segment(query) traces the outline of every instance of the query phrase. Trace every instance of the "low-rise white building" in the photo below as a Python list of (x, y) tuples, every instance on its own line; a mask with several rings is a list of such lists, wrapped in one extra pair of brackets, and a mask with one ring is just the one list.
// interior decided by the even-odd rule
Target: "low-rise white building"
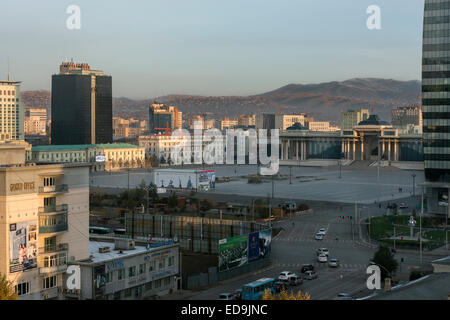
[(96, 300), (134, 300), (148, 297), (165, 295), (176, 291), (181, 284), (179, 276), (180, 255), (178, 244), (171, 241), (150, 243), (146, 246), (136, 246), (134, 240), (126, 239), (111, 239), (111, 243), (101, 239), (95, 242), (93, 238), (89, 244), (90, 255), (89, 259), (78, 261), (70, 264), (79, 265), (81, 273), (81, 288), (79, 292), (66, 292), (66, 298)]

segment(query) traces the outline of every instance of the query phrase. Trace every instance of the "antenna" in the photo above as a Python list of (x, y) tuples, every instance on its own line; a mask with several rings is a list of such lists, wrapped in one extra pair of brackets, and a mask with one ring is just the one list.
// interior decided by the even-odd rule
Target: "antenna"
[(10, 64), (9, 55), (8, 58), (8, 81), (10, 81)]

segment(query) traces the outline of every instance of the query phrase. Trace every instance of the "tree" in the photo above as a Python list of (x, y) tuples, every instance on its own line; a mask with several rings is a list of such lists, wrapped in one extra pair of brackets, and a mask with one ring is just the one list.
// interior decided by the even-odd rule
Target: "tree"
[(168, 197), (168, 204), (169, 208), (174, 208), (178, 206), (178, 199), (175, 192), (171, 192), (169, 196)]
[(279, 294), (274, 294), (268, 289), (266, 289), (264, 295), (263, 294), (262, 300), (311, 300), (311, 298), (309, 294), (308, 293), (304, 293), (304, 294), (300, 291), (298, 291), (295, 295), (291, 290), (289, 293), (283, 288)]
[(375, 264), (380, 266), (381, 272), (381, 277), (383, 281), (387, 276), (389, 276), (397, 270), (398, 264), (397, 260), (395, 260), (394, 256), (391, 251), (387, 246), (381, 246), (379, 247), (372, 260)]
[(6, 275), (0, 274), (0, 300), (18, 300), (18, 297), (11, 282), (7, 280)]

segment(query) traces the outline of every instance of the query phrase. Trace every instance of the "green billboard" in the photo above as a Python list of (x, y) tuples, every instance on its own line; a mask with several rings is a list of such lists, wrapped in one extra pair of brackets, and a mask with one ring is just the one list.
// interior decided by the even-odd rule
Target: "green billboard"
[(219, 261), (219, 272), (237, 268), (244, 265), (248, 263), (248, 234), (244, 235), (241, 235), (230, 238), (220, 240), (218, 249)]

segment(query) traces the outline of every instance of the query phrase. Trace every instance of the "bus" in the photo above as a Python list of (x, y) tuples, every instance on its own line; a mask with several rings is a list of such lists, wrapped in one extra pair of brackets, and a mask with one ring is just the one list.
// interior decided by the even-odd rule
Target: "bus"
[(111, 232), (109, 228), (99, 227), (89, 227), (89, 233), (98, 234), (107, 234)]
[(261, 300), (264, 294), (266, 289), (269, 289), (272, 294), (274, 294), (275, 290), (274, 286), (275, 280), (274, 278), (263, 278), (247, 284), (245, 284), (242, 288), (242, 300)]

